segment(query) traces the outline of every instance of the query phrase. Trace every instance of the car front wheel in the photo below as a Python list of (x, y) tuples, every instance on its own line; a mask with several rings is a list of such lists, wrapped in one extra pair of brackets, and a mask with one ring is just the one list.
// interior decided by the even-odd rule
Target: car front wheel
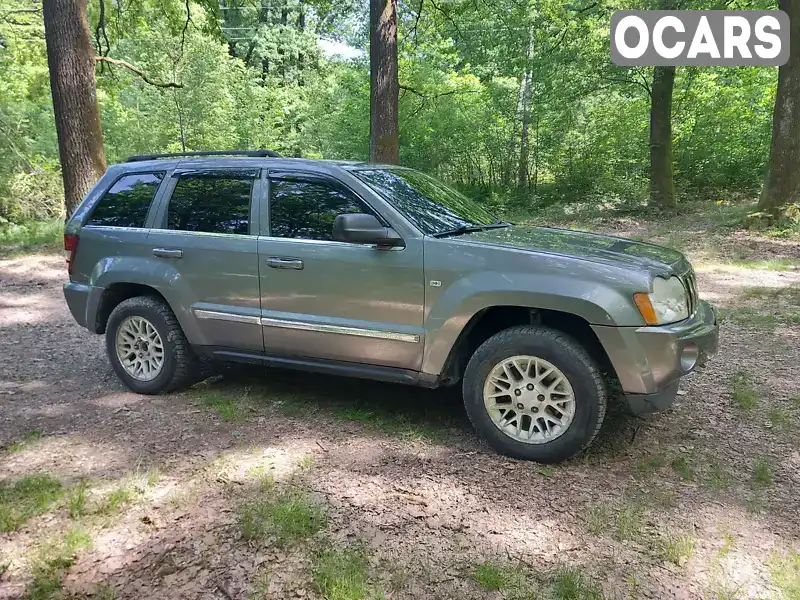
[(154, 297), (141, 296), (127, 299), (114, 308), (109, 318), (106, 329), (106, 348), (111, 363), (117, 375), (128, 388), (139, 394), (156, 394), (171, 391), (188, 384), (196, 369), (196, 359), (172, 310), (162, 301)]
[(545, 463), (559, 462), (576, 454), (589, 445), (600, 429), (606, 411), (606, 393), (604, 381), (596, 364), (580, 344), (560, 331), (538, 326), (518, 326), (503, 331), (490, 338), (479, 347), (470, 360), (464, 376), (463, 389), (466, 410), (474, 426), (493, 448), (508, 456)]

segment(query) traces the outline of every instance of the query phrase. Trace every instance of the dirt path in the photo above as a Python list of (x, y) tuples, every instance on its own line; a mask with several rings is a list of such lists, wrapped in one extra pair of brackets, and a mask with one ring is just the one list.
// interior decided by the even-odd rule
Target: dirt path
[[(350, 598), (325, 585), (325, 560), (347, 548), (358, 548), (366, 588), (394, 598), (445, 598), (524, 597), (534, 589), (555, 598), (586, 597), (600, 589), (607, 598), (755, 598), (777, 593), (782, 563), (800, 543), (800, 370), (800, 327), (787, 311), (799, 310), (782, 292), (800, 284), (800, 272), (709, 265), (698, 272), (700, 293), (728, 311), (720, 354), (710, 367), (685, 380), (675, 409), (643, 423), (612, 412), (592, 450), (571, 462), (548, 469), (500, 457), (474, 439), (455, 394), (257, 369), (228, 368), (212, 382), (180, 394), (148, 399), (123, 390), (104, 357), (103, 339), (77, 327), (62, 299), (63, 259), (57, 256), (30, 256), (0, 261), (0, 448), (0, 484), (7, 490), (25, 476), (47, 472), (61, 486), (56, 498), (12, 531), (0, 534), (0, 598), (20, 598), (40, 584), (43, 563), (56, 578), (55, 591), (109, 598), (320, 598)], [(286, 544), (279, 532), (247, 541), (242, 505), (287, 494), (299, 494), (321, 510), (325, 520)], [(40, 558), (58, 540), (72, 540), (79, 529), (88, 539), (60, 563)], [(578, 595), (569, 596), (559, 585), (571, 577), (578, 582)], [(500, 574), (494, 584), (486, 576), (492, 568)], [(767, 313), (755, 326), (750, 315)]]

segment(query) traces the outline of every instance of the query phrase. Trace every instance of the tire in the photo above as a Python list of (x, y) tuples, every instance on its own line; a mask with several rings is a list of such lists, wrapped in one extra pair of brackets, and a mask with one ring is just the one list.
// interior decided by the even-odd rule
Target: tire
[[(596, 363), (579, 343), (560, 331), (538, 326), (518, 326), (504, 330), (485, 341), (475, 352), (468, 363), (463, 380), (463, 394), (466, 411), (473, 425), (484, 439), (497, 451), (510, 457), (545, 463), (555, 463), (568, 459), (588, 447), (599, 431), (606, 413), (607, 395), (604, 380)], [(518, 417), (528, 425), (528, 435), (545, 441), (538, 443), (523, 441), (504, 432), (493, 419), (484, 401), (484, 387), (501, 396), (498, 402), (508, 402), (512, 412), (493, 411), (501, 424), (506, 417), (497, 416), (514, 414), (513, 404), (517, 399), (511, 394), (506, 395), (501, 387), (487, 382), (488, 375), (493, 374), (493, 381), (497, 381), (496, 370), (506, 359), (525, 356), (541, 360), (541, 367), (534, 367), (535, 374), (547, 371), (545, 362), (561, 371), (568, 384), (558, 383), (556, 390), (550, 398), (557, 399), (568, 398), (571, 390), (573, 401), (560, 406), (572, 408), (571, 421), (549, 442), (540, 425), (533, 426), (533, 418), (540, 418), (545, 411), (564, 417), (564, 413), (553, 412), (552, 408), (531, 408), (526, 405), (518, 415), (528, 414), (528, 418)], [(531, 391), (529, 396), (522, 390), (519, 399), (546, 398), (537, 391)], [(519, 375), (521, 386), (523, 374), (517, 369), (512, 377)], [(547, 420), (539, 421), (546, 427), (552, 426)], [(536, 411), (537, 417), (526, 411)], [(542, 379), (542, 386), (550, 380)], [(511, 386), (517, 385), (516, 379)]]
[[(139, 296), (124, 300), (111, 312), (106, 329), (106, 348), (109, 359), (115, 372), (125, 386), (135, 393), (152, 395), (169, 392), (191, 384), (199, 361), (192, 351), (179, 323), (170, 307), (159, 299), (148, 296)], [(117, 337), (120, 330), (132, 318), (140, 318), (146, 320), (156, 331), (163, 347), (163, 360), (160, 369), (153, 378), (145, 381), (136, 378), (127, 371), (117, 353)]]

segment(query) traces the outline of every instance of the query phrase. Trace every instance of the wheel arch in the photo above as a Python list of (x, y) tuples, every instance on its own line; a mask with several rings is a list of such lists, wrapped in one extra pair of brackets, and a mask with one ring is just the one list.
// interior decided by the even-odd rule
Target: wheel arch
[(460, 332), (446, 359), (439, 378), (441, 385), (452, 385), (460, 381), (470, 358), (481, 344), (499, 332), (517, 325), (542, 325), (565, 333), (580, 343), (597, 363), (601, 370), (609, 379), (614, 380), (617, 376), (609, 357), (589, 322), (581, 316), (558, 310), (505, 305), (485, 307), (475, 313)]
[(153, 297), (161, 301), (168, 306), (171, 306), (169, 302), (158, 290), (151, 286), (145, 284), (128, 282), (116, 282), (109, 285), (103, 289), (99, 299), (92, 331), (99, 334), (105, 333), (107, 324), (112, 311), (122, 302), (130, 298), (140, 296), (146, 296)]

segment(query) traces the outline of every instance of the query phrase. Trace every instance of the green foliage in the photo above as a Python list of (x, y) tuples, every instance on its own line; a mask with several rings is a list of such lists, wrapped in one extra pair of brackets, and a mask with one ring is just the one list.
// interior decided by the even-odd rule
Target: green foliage
[(773, 583), (787, 600), (797, 600), (800, 596), (800, 553), (795, 550), (785, 555), (774, 555), (767, 565), (770, 571)]
[(62, 498), (64, 491), (61, 483), (46, 474), (28, 475), (12, 483), (0, 483), (0, 532), (8, 532), (15, 531), (30, 518), (44, 513), (56, 502)]
[(370, 581), (368, 572), (369, 568), (368, 556), (365, 549), (362, 545), (358, 544), (344, 549), (331, 547), (318, 552), (314, 559), (313, 578), (324, 600), (363, 600), (379, 597)]
[(685, 534), (667, 535), (662, 541), (661, 555), (664, 559), (677, 565), (681, 565), (694, 555), (696, 543), (694, 538)]
[(562, 568), (556, 572), (553, 578), (552, 593), (554, 600), (603, 600), (604, 596), (600, 587), (592, 582), (579, 570), (575, 568)]
[(755, 462), (753, 468), (753, 481), (756, 486), (762, 488), (768, 487), (772, 485), (774, 477), (774, 469), (772, 463), (768, 458), (760, 457)]
[(4, 223), (0, 219), (0, 256), (28, 252), (40, 249), (50, 251), (63, 248), (64, 221), (59, 218), (43, 221), (28, 221), (20, 223)]
[[(614, 206), (640, 212), (648, 197), (649, 69), (622, 69), (610, 63), (608, 40), (610, 11), (594, 3), (583, 10), (559, 1), (474, 3), (454, 0), (440, 10), (411, 4), (400, 6), (399, 37), (401, 161), (434, 173), (484, 201), (500, 214), (511, 215), (578, 203), (594, 207)], [(365, 56), (348, 59), (324, 56), (316, 39), (332, 35), (364, 48), (368, 8), (364, 3), (306, 3), (290, 0), (258, 6), (242, 4), (221, 8), (217, 3), (145, 0), (105, 13), (105, 36), (95, 41), (95, 52), (135, 64), (155, 83), (177, 83), (180, 88), (153, 85), (129, 70), (100, 62), (97, 68), (97, 91), (107, 158), (112, 163), (139, 152), (270, 147), (286, 155), (359, 160), (367, 158), (369, 134), (369, 64)], [(678, 68), (676, 77), (673, 112), (675, 179), (683, 196), (713, 203), (721, 191), (735, 189), (755, 197), (761, 183), (770, 140), (776, 69), (748, 68)], [(13, 17), (0, 22), (0, 164), (0, 224), (61, 217), (63, 196), (40, 13), (14, 10), (30, 8), (30, 0), (6, 0)], [(792, 236), (798, 225), (790, 214), (771, 234)], [(90, 2), (88, 18), (92, 32), (99, 21), (98, 5)], [(523, 119), (527, 133), (527, 159), (523, 149)]]
[(684, 479), (691, 480), (694, 478), (694, 469), (688, 458), (684, 456), (677, 456), (671, 463), (672, 468)]
[(77, 552), (91, 546), (92, 540), (89, 534), (81, 529), (73, 528), (60, 538), (50, 539), (41, 545), (32, 561), (32, 579), (28, 585), (27, 596), (28, 600), (47, 600), (62, 597), (61, 593), (63, 572), (74, 563)]
[(41, 429), (34, 429), (24, 432), (22, 440), (18, 440), (9, 445), (8, 450), (11, 453), (19, 452), (30, 446), (45, 435)]
[(750, 411), (757, 407), (759, 399), (759, 392), (751, 378), (745, 371), (738, 371), (731, 377), (731, 397), (735, 405), (743, 411)]
[(324, 527), (326, 522), (325, 513), (304, 492), (293, 489), (277, 492), (271, 478), (261, 478), (259, 489), (256, 498), (241, 505), (239, 511), (239, 526), (244, 539), (250, 541), (261, 541), (269, 537), (274, 538), (276, 544), (283, 546), (309, 537)]

